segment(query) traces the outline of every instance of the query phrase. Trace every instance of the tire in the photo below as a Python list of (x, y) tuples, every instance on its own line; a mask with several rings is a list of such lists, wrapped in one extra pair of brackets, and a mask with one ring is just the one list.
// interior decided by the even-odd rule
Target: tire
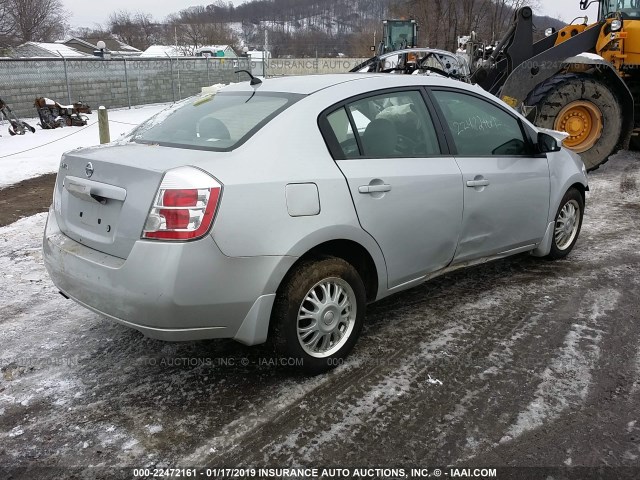
[[(324, 257), (304, 261), (287, 276), (278, 290), (272, 314), (270, 336), (277, 353), (287, 359), (287, 364), (294, 364), (306, 373), (317, 374), (329, 370), (340, 364), (353, 348), (362, 329), (366, 306), (366, 294), (364, 285), (358, 273), (352, 265), (342, 259), (334, 257)], [(304, 307), (306, 315), (299, 321), (298, 315)], [(330, 300), (338, 291), (337, 286), (342, 290), (335, 301)], [(317, 318), (306, 313), (317, 310)], [(299, 328), (309, 330), (299, 334)], [(324, 295), (327, 287), (331, 295)], [(313, 298), (312, 291), (316, 294), (317, 300)], [(348, 305), (343, 307), (345, 300)]]
[(571, 118), (589, 118), (587, 123), (577, 123), (579, 132), (581, 124), (585, 129), (575, 136), (565, 140), (565, 146), (579, 153), (588, 171), (594, 170), (607, 161), (618, 145), (622, 129), (622, 111), (618, 98), (608, 85), (597, 77), (585, 74), (563, 74), (552, 78), (539, 86), (529, 96), (525, 104), (538, 107), (534, 123), (538, 126), (551, 129), (569, 131), (568, 122), (576, 122)]
[[(551, 250), (549, 254), (546, 258), (550, 260), (555, 260), (565, 258), (571, 251), (574, 247), (578, 239), (582, 224), (584, 212), (584, 200), (580, 192), (576, 188), (571, 188), (565, 194), (560, 204), (554, 220), (554, 229)], [(567, 225), (566, 219), (572, 208), (577, 209), (571, 228), (562, 231), (563, 226)]]

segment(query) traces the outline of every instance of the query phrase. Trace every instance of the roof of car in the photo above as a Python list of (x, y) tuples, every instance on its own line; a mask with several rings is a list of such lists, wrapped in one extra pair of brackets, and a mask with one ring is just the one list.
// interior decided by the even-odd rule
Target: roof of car
[[(384, 88), (385, 84), (391, 87), (409, 85), (448, 85), (455, 84), (461, 86), (465, 83), (451, 80), (433, 75), (403, 75), (356, 73), (341, 73), (337, 74), (330, 74), (280, 77), (263, 79), (261, 84), (255, 87), (258, 91), (273, 92), (284, 92), (307, 95), (343, 83), (357, 81), (366, 81), (373, 88)], [(246, 81), (224, 87), (224, 92), (235, 91), (250, 91), (254, 88)]]

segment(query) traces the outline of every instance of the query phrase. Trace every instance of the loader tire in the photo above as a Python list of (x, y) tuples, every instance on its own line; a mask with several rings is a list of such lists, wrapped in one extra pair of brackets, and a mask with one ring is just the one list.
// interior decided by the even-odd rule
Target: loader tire
[(617, 96), (605, 82), (591, 75), (569, 73), (553, 77), (536, 88), (528, 97), (525, 105), (536, 106), (534, 123), (538, 126), (567, 132), (571, 135), (563, 143), (565, 147), (579, 153), (588, 171), (594, 170), (606, 162), (615, 151), (621, 135), (622, 125), (622, 109)]

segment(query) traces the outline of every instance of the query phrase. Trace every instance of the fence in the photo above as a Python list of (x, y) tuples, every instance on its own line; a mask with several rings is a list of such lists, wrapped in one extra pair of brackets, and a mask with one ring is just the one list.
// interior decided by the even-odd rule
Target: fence
[(175, 101), (199, 93), (203, 86), (219, 83), (228, 83), (246, 79), (245, 74), (235, 74), (238, 69), (252, 70), (256, 75), (262, 75), (264, 70), (268, 76), (320, 74), (346, 72), (365, 60), (361, 58), (330, 58), (268, 59), (263, 69), (262, 62), (252, 62), (246, 58), (230, 59), (198, 57), (158, 58), (117, 58), (105, 60), (97, 58), (81, 58), (67, 59), (49, 58), (27, 59), (0, 59), (0, 96), (19, 116), (27, 118), (37, 116), (33, 104), (36, 97), (45, 96), (63, 104), (84, 101), (94, 108), (103, 105), (109, 108)]
[(245, 59), (234, 59), (186, 57), (182, 58), (115, 58), (104, 60), (98, 58), (64, 59), (49, 58), (27, 59), (0, 59), (0, 97), (21, 117), (36, 117), (34, 102), (36, 97), (45, 96), (64, 104), (82, 100), (95, 109), (101, 104), (109, 108), (175, 101), (199, 93), (203, 86), (221, 83), (228, 83), (246, 79), (243, 74), (235, 74), (236, 69), (250, 69), (249, 61)]

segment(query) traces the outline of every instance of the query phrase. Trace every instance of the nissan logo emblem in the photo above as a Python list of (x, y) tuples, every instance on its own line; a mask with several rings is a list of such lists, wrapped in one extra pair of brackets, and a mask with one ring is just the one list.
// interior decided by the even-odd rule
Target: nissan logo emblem
[(92, 176), (94, 172), (93, 164), (90, 162), (86, 164), (85, 171), (86, 175), (88, 178)]

